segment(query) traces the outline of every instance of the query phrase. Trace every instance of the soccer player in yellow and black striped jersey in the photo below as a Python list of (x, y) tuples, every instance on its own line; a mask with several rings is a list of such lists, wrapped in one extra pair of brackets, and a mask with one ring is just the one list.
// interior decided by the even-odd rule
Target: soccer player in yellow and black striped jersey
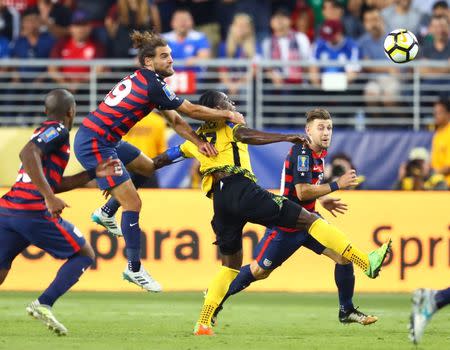
[[(156, 169), (169, 164), (181, 157), (194, 157), (199, 160), (202, 177), (202, 189), (213, 200), (214, 214), (212, 225), (222, 257), (222, 267), (210, 283), (199, 319), (194, 330), (195, 335), (212, 335), (211, 318), (214, 312), (226, 294), (231, 283), (238, 273), (242, 263), (242, 231), (245, 224), (251, 222), (267, 226), (279, 226), (308, 231), (316, 239), (326, 247), (333, 250), (358, 266), (371, 278), (377, 277), (390, 245), (390, 241), (368, 255), (351, 244), (345, 234), (319, 217), (284, 197), (273, 194), (258, 186), (251, 167), (247, 144), (259, 145), (280, 142), (304, 143), (308, 141), (304, 136), (269, 133), (259, 131), (248, 128), (244, 125), (224, 122), (209, 122), (202, 125), (197, 131), (198, 135), (216, 146), (218, 156), (209, 158), (200, 154), (194, 146), (188, 142), (171, 149), (154, 159)], [(224, 93), (209, 90), (200, 97), (200, 104), (212, 108), (235, 111), (234, 105)]]

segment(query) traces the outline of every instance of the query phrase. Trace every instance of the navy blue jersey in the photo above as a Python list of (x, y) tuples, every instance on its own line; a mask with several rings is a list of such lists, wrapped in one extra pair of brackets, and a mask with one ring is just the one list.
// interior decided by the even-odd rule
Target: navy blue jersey
[(108, 140), (112, 142), (117, 142), (138, 122), (150, 113), (154, 108), (163, 109), (176, 109), (182, 104), (183, 99), (177, 96), (164, 81), (162, 77), (150, 70), (143, 68), (124, 78), (110, 91), (99, 105), (96, 110), (92, 112), (83, 120), (82, 124)]
[(287, 156), (284, 165), (281, 182), (281, 194), (293, 201), (299, 204), (306, 209), (311, 212), (315, 211), (315, 206), (316, 200), (303, 201), (299, 201), (295, 187), (296, 184), (305, 183), (315, 185), (320, 184), (323, 179), (324, 165), (324, 158), (327, 154), (327, 150), (323, 150), (320, 154), (316, 153), (307, 146), (299, 144), (293, 145)]
[[(31, 141), (42, 150), (43, 154), (42, 163), (44, 174), (50, 186), (54, 190), (60, 185), (63, 174), (69, 160), (70, 150), (69, 132), (60, 122), (53, 120), (47, 120), (40, 125), (34, 132)], [(16, 181), (11, 190), (0, 199), (0, 212), (33, 212), (40, 211), (45, 212), (46, 208), (44, 198), (32, 182), (30, 178), (21, 165)]]

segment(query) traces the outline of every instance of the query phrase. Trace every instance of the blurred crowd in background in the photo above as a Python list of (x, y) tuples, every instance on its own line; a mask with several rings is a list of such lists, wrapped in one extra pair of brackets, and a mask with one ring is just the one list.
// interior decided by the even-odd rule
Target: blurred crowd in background
[[(199, 59), (216, 58), (277, 59), (293, 61), (318, 60), (324, 59), (354, 62), (345, 69), (349, 83), (357, 78), (360, 69), (356, 62), (366, 59), (385, 59), (383, 45), (385, 34), (396, 28), (407, 28), (416, 34), (421, 44), (420, 58), (449, 61), (450, 54), (449, 35), (450, 13), (448, 0), (429, 1), (411, 0), (185, 0), (0, 0), (0, 57), (28, 59), (42, 58), (79, 59), (108, 58), (135, 58), (136, 52), (132, 47), (129, 33), (133, 30), (154, 30), (163, 34), (171, 46), (174, 59), (186, 60), (186, 70)], [(373, 69), (380, 75), (366, 85), (365, 94), (389, 96), (399, 90), (398, 67)], [(270, 78), (276, 86), (301, 83), (305, 74), (299, 67), (287, 67), (282, 70), (272, 70)], [(52, 79), (60, 84), (66, 81), (63, 73), (84, 72), (88, 67), (66, 67), (62, 69), (53, 68), (51, 72)], [(328, 67), (323, 69), (311, 68), (309, 81), (312, 86), (320, 86), (322, 74), (344, 68)], [(242, 81), (223, 74), (221, 79), (231, 94), (236, 93)], [(428, 68), (430, 74), (449, 73), (448, 69)], [(20, 79), (20, 72), (31, 68), (21, 66), (15, 79)], [(385, 103), (389, 105), (389, 98), (384, 98)]]

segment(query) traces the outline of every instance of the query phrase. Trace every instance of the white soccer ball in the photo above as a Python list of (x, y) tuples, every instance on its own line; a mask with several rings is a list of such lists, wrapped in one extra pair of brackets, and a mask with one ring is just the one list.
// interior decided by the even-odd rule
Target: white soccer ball
[(405, 29), (397, 29), (390, 32), (386, 37), (384, 43), (384, 49), (385, 53), (389, 59), (396, 63), (405, 63), (413, 60), (417, 55), (419, 48), (417, 39), (415, 35), (411, 32)]

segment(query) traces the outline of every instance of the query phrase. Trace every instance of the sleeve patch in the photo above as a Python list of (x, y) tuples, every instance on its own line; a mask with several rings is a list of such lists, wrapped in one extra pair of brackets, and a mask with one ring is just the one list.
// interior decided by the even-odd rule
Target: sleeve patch
[(39, 139), (46, 143), (47, 143), (59, 136), (59, 134), (57, 130), (53, 127), (50, 127), (40, 134), (38, 140), (39, 142)]
[(297, 167), (297, 171), (301, 172), (305, 172), (309, 171), (309, 163), (310, 159), (309, 156), (305, 155), (300, 155), (298, 156)]
[(166, 84), (165, 84), (162, 88), (165, 94), (170, 101), (172, 101), (176, 96), (175, 92), (173, 92), (171, 88)]

